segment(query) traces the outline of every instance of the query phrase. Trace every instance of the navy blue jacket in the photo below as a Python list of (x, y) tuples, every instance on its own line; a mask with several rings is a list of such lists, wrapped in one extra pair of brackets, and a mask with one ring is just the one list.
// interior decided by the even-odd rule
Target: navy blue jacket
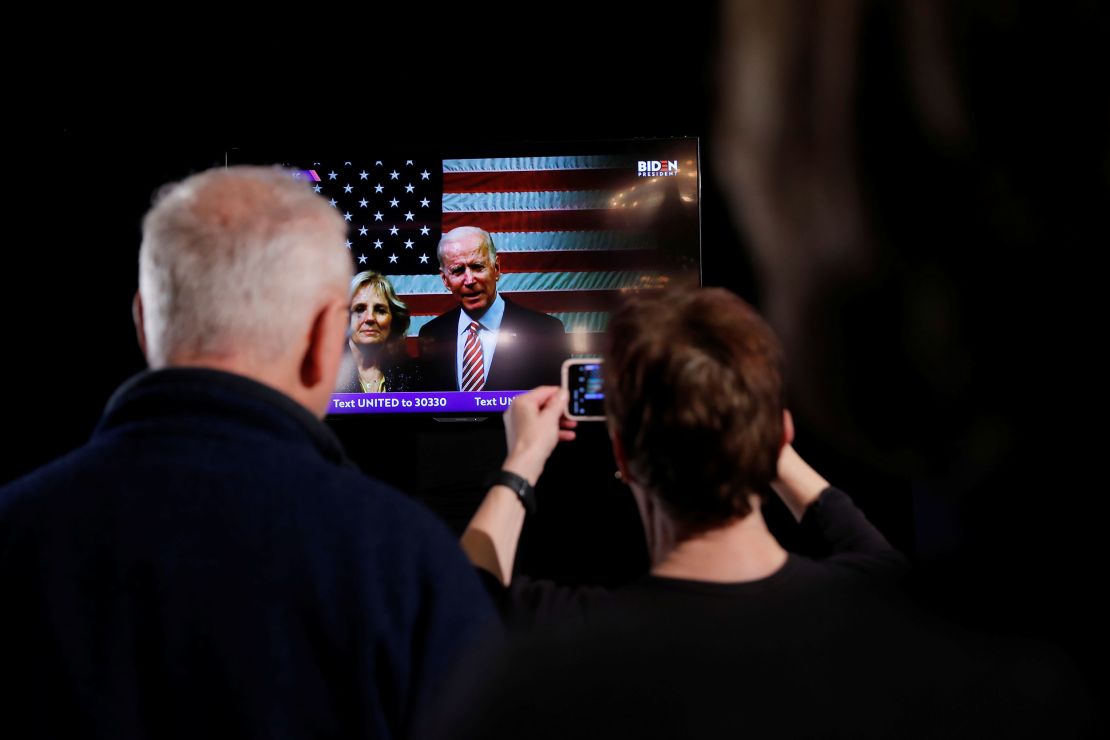
[[(570, 356), (564, 326), (560, 320), (552, 316), (523, 307), (505, 298), (505, 311), (501, 326), (501, 338), (494, 353), (484, 390), (529, 390), (540, 385), (559, 385), (562, 361)], [(419, 334), (424, 378), (423, 389), (429, 391), (458, 390), (457, 365), (458, 324), (461, 307), (456, 308), (424, 324)]]
[(88, 444), (0, 490), (0, 673), (4, 676), (5, 722), (28, 721), (32, 737), (398, 737), (411, 733), (455, 659), (497, 620), (486, 595), (448, 528), (417, 503), (357, 471), (327, 427), (286, 396), (245, 378), (212, 370), (174, 369), (142, 374), (117, 391)]

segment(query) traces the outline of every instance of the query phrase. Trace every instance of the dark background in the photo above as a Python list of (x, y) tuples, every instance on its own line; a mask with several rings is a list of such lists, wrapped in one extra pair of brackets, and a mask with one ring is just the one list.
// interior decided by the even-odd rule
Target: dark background
[[(716, 185), (711, 156), (717, 19), (713, 6), (661, 18), (621, 12), (542, 22), (504, 18), (467, 33), (441, 33), (420, 18), (331, 18), (315, 27), (234, 30), (227, 21), (170, 35), (164, 27), (112, 43), (95, 34), (74, 33), (44, 41), (18, 75), (8, 237), (3, 298), (9, 332), (4, 358), (8, 430), (0, 481), (9, 480), (83, 443), (117, 384), (143, 367), (131, 327), (130, 302), (136, 287), (140, 219), (158, 185), (219, 163), (229, 147), (278, 148), (329, 139), (338, 142), (391, 141), (398, 150), (429, 145), (479, 147), (486, 142), (677, 136), (702, 136), (703, 280), (763, 303), (740, 224)], [(1018, 197), (991, 200), (1004, 214), (986, 224), (979, 211), (952, 208), (951, 180), (899, 150), (878, 131), (866, 131), (883, 159), (871, 169), (880, 204), (893, 224), (914, 204), (936, 203), (938, 250), (920, 269), (941, 274), (957, 299), (956, 324), (970, 329), (964, 362), (976, 369), (976, 382), (954, 397), (935, 398), (924, 388), (911, 409), (892, 402), (916, 381), (899, 339), (905, 301), (898, 284), (832, 302), (829, 314), (868, 326), (866, 333), (845, 332), (843, 373), (866, 381), (829, 383), (858, 414), (840, 435), (815, 431), (800, 413), (797, 448), (832, 480), (853, 494), (867, 514), (919, 563), (918, 593), (927, 606), (973, 628), (1060, 645), (1093, 677), (1104, 662), (1106, 556), (1102, 526), (1107, 510), (1103, 469), (1102, 274), (1107, 196), (1105, 16), (1081, 3), (969, 32), (962, 48), (982, 146), (968, 158), (1011, 183)], [(556, 455), (539, 491), (541, 512), (524, 533), (521, 566), (572, 582), (620, 583), (647, 567), (631, 501), (614, 479), (603, 430), (596, 426)], [(466, 431), (409, 420), (341, 419), (333, 424), (363, 468), (417, 494), (458, 527), (478, 500), (482, 472), (499, 461), (504, 443), (496, 419)], [(923, 452), (908, 465), (857, 452), (846, 435), (861, 434)], [(986, 419), (998, 446), (970, 446), (960, 432)], [(909, 240), (888, 228), (888, 245), (895, 255)], [(891, 40), (878, 29), (872, 41), (878, 55)], [(887, 80), (878, 66), (869, 78), (878, 89)]]

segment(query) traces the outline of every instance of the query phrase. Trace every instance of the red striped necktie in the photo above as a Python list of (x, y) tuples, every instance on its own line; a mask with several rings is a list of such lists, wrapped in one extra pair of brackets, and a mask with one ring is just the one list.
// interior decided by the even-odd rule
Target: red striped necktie
[(461, 387), (461, 391), (478, 391), (482, 389), (485, 383), (484, 366), (484, 357), (481, 343), (478, 336), (480, 326), (478, 322), (472, 321), (467, 328), (467, 335), (465, 340)]

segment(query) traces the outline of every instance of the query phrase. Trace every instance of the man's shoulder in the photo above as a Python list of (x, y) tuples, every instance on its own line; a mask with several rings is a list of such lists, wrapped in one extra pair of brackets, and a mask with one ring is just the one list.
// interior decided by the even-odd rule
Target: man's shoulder
[(78, 468), (85, 453), (86, 444), (36, 468), (0, 486), (0, 520), (10, 515), (16, 508), (55, 486), (57, 481), (66, 479)]
[(419, 336), (424, 337), (437, 334), (441, 334), (449, 332), (453, 326), (457, 325), (460, 309), (457, 307), (432, 319), (423, 325), (419, 332)]
[(505, 299), (505, 312), (504, 323), (510, 326), (525, 327), (532, 331), (541, 332), (565, 332), (564, 325), (557, 317), (522, 306), (518, 303)]
[(254, 454), (231, 441), (227, 460), (211, 460), (188, 444), (175, 444), (172, 457), (163, 449), (170, 438), (146, 442), (94, 437), (92, 441), (0, 488), (0, 521), (8, 528), (36, 523), (93, 520), (119, 510), (127, 510), (126, 526), (137, 526), (155, 497), (168, 509), (192, 506), (197, 499), (220, 501), (220, 520), (229, 526), (251, 528), (262, 504), (290, 524), (286, 535), (310, 539), (323, 533), (334, 542), (391, 542), (397, 553), (447, 550), (454, 539), (445, 525), (422, 504), (389, 485), (357, 469), (285, 444), (273, 445), (276, 455)]

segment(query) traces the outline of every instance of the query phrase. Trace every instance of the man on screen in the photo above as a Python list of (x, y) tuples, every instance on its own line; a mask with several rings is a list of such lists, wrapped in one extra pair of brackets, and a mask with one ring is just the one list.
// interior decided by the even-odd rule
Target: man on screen
[(561, 360), (566, 356), (566, 335), (562, 322), (554, 317), (525, 308), (500, 296), (496, 286), (501, 277), (499, 258), (490, 234), (479, 227), (461, 226), (444, 234), (437, 249), (442, 281), (460, 305), (429, 322), (419, 332), (427, 390), (527, 390), (538, 385), (558, 383)]

